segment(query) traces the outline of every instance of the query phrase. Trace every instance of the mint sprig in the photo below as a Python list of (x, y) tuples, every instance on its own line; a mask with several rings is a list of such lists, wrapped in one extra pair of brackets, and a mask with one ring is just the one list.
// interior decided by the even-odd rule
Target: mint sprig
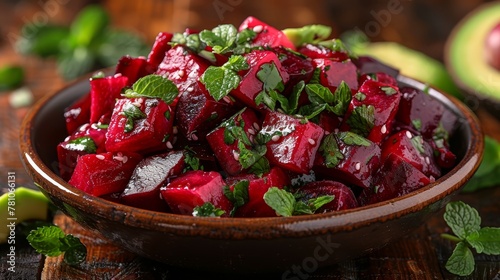
[(249, 66), (244, 57), (239, 55), (232, 55), (226, 63), (219, 67), (215, 66), (209, 66), (205, 71), (201, 77), (200, 81), (204, 84), (209, 93), (217, 102), (229, 94), (232, 90), (237, 88), (240, 84), (241, 78), (238, 74), (239, 71), (246, 70), (250, 67)]
[(224, 24), (216, 27), (211, 30), (205, 30), (201, 31), (199, 35), (199, 39), (208, 46), (212, 47), (212, 53), (223, 54), (229, 53), (238, 54), (242, 54), (246, 52), (246, 49), (250, 48), (249, 42), (257, 35), (253, 30), (249, 29), (245, 29), (240, 32), (231, 24)]
[(279, 98), (281, 101), (279, 102), (288, 102), (286, 98), (280, 94), (285, 88), (282, 78), (278, 69), (273, 62), (269, 62), (262, 65), (257, 73), (257, 78), (263, 83), (263, 87), (261, 92), (255, 97), (255, 101), (256, 105), (264, 104), (272, 110), (275, 110), (276, 104)]
[(152, 74), (143, 77), (138, 80), (133, 84), (131, 89), (127, 89), (124, 94), (125, 97), (130, 98), (146, 97), (149, 98), (157, 98), (162, 99), (165, 103), (170, 104), (174, 101), (177, 96), (179, 92), (177, 86), (173, 82), (166, 78), (159, 75)]
[(27, 237), (27, 239), (32, 247), (39, 253), (52, 257), (58, 256), (64, 253), (64, 261), (70, 265), (76, 265), (84, 261), (87, 253), (86, 248), (79, 239), (70, 234), (65, 234), (59, 227), (51, 225), (53, 226), (43, 226), (31, 231)]
[(318, 115), (323, 111), (326, 110), (333, 113), (338, 116), (343, 116), (347, 110), (352, 97), (351, 91), (348, 85), (343, 80), (340, 85), (336, 89), (333, 94), (330, 89), (320, 84), (312, 83), (306, 85), (305, 90), (308, 95), (308, 98), (311, 103), (300, 108), (299, 113), (309, 119), (313, 118)]
[(340, 163), (340, 161), (344, 159), (344, 156), (340, 150), (335, 136), (333, 135), (335, 134), (328, 134), (328, 135), (324, 137), (321, 144), (319, 148), (319, 152), (322, 153), (322, 154), (324, 158), (325, 166), (329, 168), (332, 168), (336, 166)]
[(487, 227), (481, 228), (481, 218), (476, 209), (460, 201), (447, 203), (444, 219), (455, 235), (445, 234), (441, 235), (443, 238), (458, 242), (456, 247), (445, 265), (446, 269), (452, 273), (461, 276), (466, 276), (471, 274), (474, 270), (475, 262), (471, 248), (474, 248), (478, 253), (482, 253), (490, 255), (500, 255), (500, 228)]
[(233, 190), (228, 186), (223, 187), (223, 192), (226, 197), (233, 203), (233, 208), (230, 212), (230, 216), (232, 217), (234, 216), (237, 209), (247, 203), (249, 199), (248, 189), (249, 185), (249, 181), (247, 180), (242, 180), (240, 181), (234, 185)]
[(372, 105), (368, 105), (364, 105), (359, 106), (354, 109), (352, 113), (347, 120), (347, 123), (350, 127), (351, 131), (364, 137), (368, 136), (374, 126), (375, 120), (375, 107)]
[(219, 208), (216, 208), (213, 204), (209, 202), (205, 202), (203, 205), (194, 207), (192, 214), (193, 216), (198, 217), (219, 217), (225, 213), (225, 211)]
[(277, 215), (285, 217), (296, 215), (313, 214), (320, 208), (324, 205), (334, 200), (334, 196), (321, 196), (305, 201), (299, 200), (291, 193), (283, 189), (280, 189), (276, 187), (271, 187), (264, 195), (264, 200), (268, 206), (275, 210)]

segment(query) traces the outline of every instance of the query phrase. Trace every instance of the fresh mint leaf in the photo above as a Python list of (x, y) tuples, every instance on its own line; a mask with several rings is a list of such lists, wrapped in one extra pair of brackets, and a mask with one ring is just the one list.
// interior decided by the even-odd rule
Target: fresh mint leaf
[(328, 135), (324, 137), (322, 142), (319, 148), (319, 152), (323, 155), (325, 162), (326, 167), (331, 168), (337, 166), (344, 157), (338, 146), (338, 144), (334, 134), (328, 134)]
[(464, 240), (471, 234), (480, 230), (481, 219), (476, 209), (475, 209), (464, 203), (460, 201), (455, 202), (451, 202), (446, 205), (446, 209), (444, 214), (444, 218), (447, 223), (450, 227), (455, 235)]
[(332, 195), (324, 195), (326, 196), (321, 196), (307, 200), (308, 201), (298, 200), (294, 206), (294, 210), (293, 214), (296, 215), (310, 214), (314, 214), (318, 209), (334, 200), (334, 196)]
[(447, 270), (454, 274), (461, 276), (466, 276), (471, 274), (474, 270), (475, 263), (473, 255), (471, 250), (467, 246), (466, 242), (459, 242), (447, 262), (445, 266)]
[(243, 142), (239, 141), (238, 143), (239, 157), (239, 162), (242, 166), (244, 170), (245, 169), (249, 168), (259, 161), (266, 153), (267, 149), (265, 145), (257, 145), (252, 149), (248, 149)]
[(65, 145), (67, 149), (75, 151), (82, 151), (88, 153), (96, 153), (97, 149), (97, 147), (94, 141), (91, 137), (85, 136), (84, 136), (69, 141), (69, 143)]
[(39, 253), (52, 257), (62, 255), (60, 254), (65, 253), (64, 261), (71, 265), (75, 265), (85, 260), (86, 256), (86, 247), (81, 243), (79, 239), (71, 235), (66, 235), (58, 226), (44, 226), (31, 231), (27, 237), (27, 239), (32, 247)]
[(324, 40), (328, 38), (332, 31), (330, 27), (323, 25), (308, 25), (298, 28), (289, 28), (282, 30), (286, 37), (297, 47), (310, 43), (314, 44)]
[(295, 206), (296, 200), (293, 194), (286, 191), (287, 190), (280, 189), (276, 187), (270, 187), (263, 197), (266, 204), (276, 211), (277, 214), (281, 216), (286, 217), (292, 216)]
[(124, 105), (122, 113), (127, 118), (124, 129), (125, 132), (131, 132), (134, 128), (134, 121), (137, 120), (141, 119), (146, 118), (146, 114), (143, 112), (136, 106), (130, 103), (128, 103)]
[(131, 89), (126, 89), (124, 96), (128, 98), (135, 98), (139, 97), (156, 98), (162, 99), (165, 103), (170, 104), (174, 101), (177, 96), (179, 92), (177, 86), (173, 82), (166, 78), (159, 75), (152, 74), (141, 78), (134, 83)]
[(249, 43), (256, 37), (257, 33), (251, 29), (247, 28), (240, 31), (237, 35), (237, 37), (236, 42), (238, 46), (244, 46), (244, 45)]
[(236, 89), (239, 85), (241, 78), (238, 74), (239, 71), (245, 70), (249, 68), (249, 66), (244, 57), (238, 55), (234, 56), (234, 54), (225, 64), (219, 67), (215, 66), (209, 66), (205, 71), (201, 77), (200, 81), (205, 85), (210, 94), (217, 102), (229, 94), (231, 90)]
[(313, 72), (313, 74), (308, 84), (320, 84), (320, 80), (321, 70), (320, 68), (315, 68)]
[(381, 90), (385, 92), (386, 95), (393, 95), (397, 93), (398, 91), (392, 87), (390, 86), (384, 86), (380, 87)]
[(254, 174), (260, 177), (264, 174), (269, 172), (271, 168), (268, 160), (265, 156), (261, 156), (251, 167), (250, 165), (249, 171)]
[(369, 135), (371, 131), (374, 126), (375, 118), (375, 109), (373, 105), (363, 105), (355, 108), (352, 113), (347, 120), (347, 123), (350, 127), (351, 131), (365, 137)]
[(351, 90), (347, 84), (343, 81), (342, 81), (335, 91), (334, 95), (333, 96), (333, 103), (331, 111), (334, 113), (338, 116), (343, 116), (346, 112), (348, 108), (352, 98)]
[(257, 77), (263, 84), (263, 90), (267, 92), (271, 90), (275, 90), (280, 92), (284, 90), (284, 84), (281, 76), (279, 71), (274, 63), (275, 62), (270, 62), (261, 65), (260, 69), (257, 73)]
[(324, 111), (328, 106), (329, 105), (325, 103), (321, 104), (315, 103), (311, 103), (313, 104), (308, 104), (301, 107), (300, 106), (299, 113), (300, 115), (304, 116), (304, 118), (309, 120), (313, 119)]
[(341, 139), (345, 144), (350, 145), (363, 146), (367, 147), (371, 146), (372, 143), (367, 139), (355, 133), (348, 131), (344, 132), (342, 132), (338, 133), (338, 137), (340, 141)]
[(211, 31), (207, 30), (203, 30), (199, 35), (200, 40), (206, 44), (211, 47), (214, 53), (225, 53), (231, 50), (236, 41), (238, 32), (236, 28), (231, 24), (225, 24), (214, 27)]
[(249, 198), (248, 192), (249, 182), (248, 180), (242, 180), (240, 181), (234, 185), (233, 190), (228, 186), (225, 186), (223, 190), (224, 195), (232, 202), (234, 207), (233, 208), (230, 213), (231, 218), (232, 217), (234, 216), (237, 209), (242, 206), (246, 203), (248, 202)]
[(206, 201), (203, 205), (194, 207), (192, 215), (198, 217), (219, 217), (225, 213), (225, 211), (221, 209), (217, 208), (211, 203)]
[(183, 171), (184, 172), (188, 171), (189, 170), (195, 170), (193, 171), (199, 170), (203, 170), (204, 168), (202, 164), (201, 165), (200, 160), (196, 155), (196, 154), (193, 150), (186, 146), (184, 150), (184, 161), (186, 165), (186, 166)]
[(200, 53), (201, 52), (205, 49), (206, 45), (200, 39), (198, 34), (176, 33), (174, 33), (171, 40), (170, 44), (174, 45), (182, 45), (186, 47), (192, 51), (196, 53)]
[(467, 238), (467, 242), (475, 248), (478, 253), (482, 253), (490, 255), (500, 255), (500, 228), (484, 227), (479, 230), (478, 232), (471, 237)]
[(329, 104), (333, 102), (334, 100), (333, 94), (330, 90), (330, 89), (320, 84), (307, 84), (305, 88), (305, 90), (308, 95), (309, 100), (313, 103), (317, 103), (320, 104), (325, 103)]

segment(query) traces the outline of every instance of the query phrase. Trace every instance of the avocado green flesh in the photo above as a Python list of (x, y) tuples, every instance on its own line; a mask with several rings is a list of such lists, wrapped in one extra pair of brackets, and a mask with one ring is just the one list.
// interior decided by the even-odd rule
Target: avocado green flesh
[[(29, 220), (46, 220), (48, 216), (48, 200), (41, 192), (23, 187), (18, 187), (11, 195), (9, 201), (9, 193), (3, 194), (0, 198), (0, 244), (7, 242), (10, 232), (9, 224), (12, 222), (16, 224)], [(12, 210), (12, 215), (8, 213)]]
[(490, 4), (482, 6), (461, 21), (456, 28), (448, 43), (448, 49), (447, 66), (451, 73), (455, 76), (457, 83), (463, 86), (476, 95), (484, 95), (495, 100), (500, 101), (500, 72), (489, 65), (484, 58), (484, 46), (486, 37), (495, 25), (500, 22), (500, 2), (495, 2)]
[(460, 90), (456, 86), (442, 63), (422, 53), (393, 42), (378, 42), (366, 44), (366, 45), (355, 49), (356, 55), (364, 55), (371, 56), (390, 66), (400, 70), (401, 74), (421, 81), (431, 85), (457, 97), (461, 96)]

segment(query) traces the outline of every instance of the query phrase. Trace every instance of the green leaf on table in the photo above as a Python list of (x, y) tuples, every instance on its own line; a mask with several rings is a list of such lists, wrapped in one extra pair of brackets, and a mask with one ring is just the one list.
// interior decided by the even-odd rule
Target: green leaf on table
[(32, 24), (26, 24), (21, 32), (23, 34), (31, 34), (31, 36), (25, 36), (18, 38), (15, 44), (16, 51), (26, 55), (31, 54), (43, 57), (56, 56), (60, 54), (63, 46), (69, 35), (69, 28), (65, 26), (43, 25), (34, 27)]
[(152, 74), (147, 76), (142, 77), (133, 84), (132, 89), (127, 89), (124, 94), (125, 97), (130, 98), (144, 97), (153, 98), (157, 98), (162, 99), (165, 103), (170, 104), (174, 101), (177, 96), (179, 92), (177, 86), (173, 82), (166, 78), (159, 75)]
[(217, 102), (222, 99), (229, 94), (232, 90), (238, 88), (241, 78), (237, 72), (250, 68), (244, 57), (239, 55), (232, 55), (226, 63), (219, 67), (215, 66), (209, 66), (205, 71), (201, 77), (200, 81), (203, 83), (210, 94)]
[(58, 226), (44, 226), (31, 231), (27, 238), (31, 246), (39, 253), (53, 257), (61, 255), (63, 253), (65, 254), (64, 259), (65, 262), (71, 265), (76, 265), (84, 261), (86, 257), (86, 248), (79, 239), (69, 234), (65, 234)]
[(446, 210), (444, 214), (444, 218), (447, 223), (450, 227), (455, 235), (464, 240), (471, 234), (480, 230), (481, 219), (476, 209), (475, 209), (464, 203), (460, 201), (455, 202), (451, 202), (446, 205)]
[(475, 248), (478, 253), (482, 253), (490, 255), (500, 255), (500, 228), (484, 227), (479, 230), (474, 236), (467, 238), (468, 243)]
[(445, 266), (447, 270), (454, 274), (461, 276), (466, 276), (471, 274), (474, 270), (475, 263), (473, 255), (471, 250), (467, 246), (465, 242), (459, 242), (447, 262)]
[(97, 5), (89, 5), (82, 9), (71, 24), (69, 38), (71, 48), (82, 47), (89, 47), (102, 33), (108, 26), (109, 22), (109, 17), (107, 13), (101, 6)]
[(77, 47), (77, 48), (61, 53), (58, 57), (58, 62), (57, 66), (59, 74), (65, 79), (68, 80), (74, 79), (89, 72), (94, 68), (96, 61), (96, 55), (87, 48), (83, 47)]
[(96, 58), (101, 67), (114, 66), (121, 57), (125, 55), (128, 55), (132, 57), (147, 56), (150, 50), (150, 48), (141, 37), (133, 33), (121, 30), (110, 29), (106, 29), (98, 39), (98, 43), (95, 47)]
[(24, 71), (22, 67), (14, 65), (6, 65), (0, 68), (0, 91), (12, 89), (21, 86), (24, 80)]

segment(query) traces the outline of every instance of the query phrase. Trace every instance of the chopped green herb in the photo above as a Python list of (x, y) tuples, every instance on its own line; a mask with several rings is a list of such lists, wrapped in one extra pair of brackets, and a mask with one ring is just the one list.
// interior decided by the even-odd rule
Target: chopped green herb
[(316, 198), (310, 199), (306, 201), (299, 200), (291, 193), (284, 189), (280, 189), (276, 187), (271, 187), (264, 195), (264, 200), (278, 215), (286, 217), (297, 215), (309, 214), (313, 214), (320, 208), (324, 205), (334, 200), (334, 196), (320, 196)]
[(44, 226), (31, 231), (27, 237), (30, 244), (37, 252), (51, 257), (58, 256), (64, 253), (64, 261), (70, 265), (76, 265), (84, 261), (87, 253), (86, 248), (79, 239), (70, 234), (66, 235), (58, 226)]
[(242, 180), (240, 181), (234, 185), (233, 190), (231, 190), (229, 186), (225, 186), (223, 190), (224, 195), (232, 202), (234, 207), (233, 208), (230, 213), (231, 218), (232, 217), (234, 216), (237, 209), (247, 203), (249, 199), (248, 192), (249, 181), (247, 180)]
[(200, 159), (197, 157), (195, 152), (187, 146), (186, 146), (184, 150), (184, 158), (185, 166), (186, 166), (183, 171), (184, 172), (185, 172), (189, 170), (195, 170), (193, 171), (199, 170), (203, 170), (204, 168), (202, 164), (200, 163)]
[(397, 93), (398, 91), (392, 87), (390, 86), (384, 86), (380, 87), (381, 90), (385, 92), (386, 95), (393, 95)]
[(202, 41), (212, 48), (214, 53), (225, 53), (231, 50), (231, 48), (236, 42), (238, 30), (231, 24), (224, 24), (218, 26), (211, 30), (204, 30), (200, 32), (199, 36), (201, 41)]
[(97, 149), (97, 147), (94, 141), (91, 137), (85, 136), (84, 136), (69, 141), (69, 143), (65, 145), (67, 149), (77, 151), (82, 151), (88, 153), (96, 153)]
[(420, 119), (413, 119), (412, 122), (412, 124), (417, 131), (420, 131), (422, 127), (422, 123)]
[(131, 89), (126, 89), (124, 96), (128, 98), (135, 98), (139, 97), (156, 98), (162, 99), (165, 103), (170, 104), (174, 101), (177, 96), (179, 92), (177, 86), (173, 82), (168, 79), (161, 76), (152, 74), (141, 78), (134, 83)]
[(412, 137), (411, 142), (415, 149), (421, 154), (425, 154), (425, 150), (423, 145), (424, 141), (421, 135), (416, 136)]
[(342, 140), (345, 144), (350, 145), (362, 146), (369, 147), (372, 143), (367, 139), (355, 133), (348, 131), (344, 132), (340, 132), (338, 135), (339, 140)]
[(272, 110), (274, 110), (276, 105), (276, 101), (281, 98), (281, 102), (287, 102), (286, 98), (278, 93), (284, 91), (284, 84), (281, 76), (274, 62), (270, 62), (262, 65), (257, 73), (257, 78), (263, 83), (263, 87), (261, 92), (256, 96), (255, 101), (256, 105), (259, 105), (263, 103)]
[(225, 211), (219, 208), (216, 208), (213, 204), (209, 202), (205, 202), (203, 205), (194, 207), (192, 215), (198, 217), (219, 217), (225, 213)]
[(373, 105), (361, 105), (363, 106), (356, 107), (348, 118), (347, 123), (350, 127), (351, 131), (365, 137), (369, 135), (371, 131), (374, 126), (375, 118), (375, 109)]
[(139, 109), (139, 108), (134, 105), (130, 103), (126, 103), (123, 108), (122, 114), (127, 117), (126, 123), (124, 129), (126, 133), (131, 132), (134, 128), (134, 121), (137, 120), (141, 119), (146, 118), (146, 114)]
[(324, 158), (326, 167), (331, 168), (337, 166), (344, 157), (338, 146), (337, 140), (333, 134), (329, 134), (323, 138), (323, 140), (319, 148), (319, 152), (321, 152)]
[(231, 90), (236, 89), (239, 85), (241, 78), (238, 74), (239, 71), (248, 69), (249, 66), (244, 57), (237, 55), (232, 55), (226, 63), (219, 67), (215, 66), (209, 66), (205, 71), (201, 77), (200, 81), (205, 85), (210, 94), (217, 102), (229, 94)]
[(96, 79), (105, 78), (106, 76), (104, 72), (101, 71), (97, 71), (99, 72), (94, 73), (92, 77), (90, 78), (92, 79)]
[(364, 101), (366, 99), (366, 95), (360, 92), (358, 92), (353, 96), (359, 101)]

